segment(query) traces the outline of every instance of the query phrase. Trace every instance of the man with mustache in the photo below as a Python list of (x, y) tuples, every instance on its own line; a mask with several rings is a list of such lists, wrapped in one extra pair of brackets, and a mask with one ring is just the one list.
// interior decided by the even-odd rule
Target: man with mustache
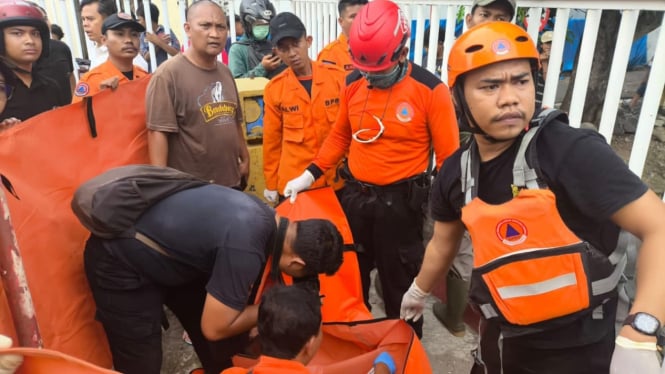
[(108, 57), (107, 61), (83, 75), (76, 87), (73, 102), (81, 101), (83, 97), (91, 96), (106, 88), (116, 89), (119, 84), (143, 77), (149, 73), (132, 63), (139, 51), (139, 35), (146, 29), (130, 15), (125, 13), (118, 13), (110, 16), (105, 19), (102, 26), (102, 41), (108, 49)]
[[(461, 125), (472, 129), (473, 138), (468, 147), (462, 147), (446, 160), (432, 187), (431, 204), (434, 232), (425, 252), (422, 268), (402, 300), (401, 316), (407, 320), (421, 318), (427, 296), (437, 282), (450, 268), (465, 230), (469, 231), (474, 250), (473, 271), (471, 277), (470, 302), (481, 314), (482, 322), (492, 321), (500, 327), (498, 365), (485, 367), (484, 373), (566, 373), (571, 374), (658, 373), (660, 367), (655, 339), (665, 315), (665, 297), (663, 269), (665, 258), (665, 204), (626, 165), (601, 136), (593, 131), (571, 128), (562, 112), (541, 111), (537, 108), (535, 79), (539, 68), (539, 55), (534, 42), (523, 28), (507, 22), (491, 22), (472, 27), (457, 40), (451, 51), (448, 63), (448, 80)], [(620, 228), (642, 239), (638, 262), (638, 287), (635, 300), (617, 338), (614, 326), (617, 314), (617, 287), (626, 258), (616, 249)], [(481, 333), (481, 347), (487, 336)]]

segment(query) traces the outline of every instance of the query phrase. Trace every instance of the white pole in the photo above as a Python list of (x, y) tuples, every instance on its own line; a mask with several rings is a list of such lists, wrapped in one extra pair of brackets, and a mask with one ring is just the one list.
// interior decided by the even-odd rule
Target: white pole
[[(154, 33), (152, 26), (152, 18), (150, 10), (150, 0), (143, 0), (142, 3), (143, 5), (144, 15), (146, 26), (146, 32), (150, 33)], [(157, 68), (156, 50), (156, 46), (152, 43), (148, 42), (149, 53), (150, 57), (150, 62), (151, 72), (155, 72)]]
[[(546, 78), (546, 82), (543, 95), (542, 105), (548, 107), (554, 107), (556, 96), (557, 86), (559, 82), (560, 72), (563, 60), (563, 51), (565, 43), (570, 9), (558, 9), (556, 20), (553, 32), (553, 38), (550, 56)], [(540, 22), (539, 18), (536, 22)]]
[(603, 10), (590, 10), (587, 12), (582, 41), (580, 47), (580, 52), (577, 64), (577, 69), (572, 96), (569, 115), (570, 125), (574, 127), (580, 127), (584, 108), (592, 64), (600, 21)]

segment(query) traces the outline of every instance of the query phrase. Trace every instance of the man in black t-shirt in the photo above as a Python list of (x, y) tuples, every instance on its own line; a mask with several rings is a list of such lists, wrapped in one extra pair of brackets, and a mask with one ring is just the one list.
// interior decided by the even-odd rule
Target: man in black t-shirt
[(279, 270), (295, 278), (315, 277), (319, 273), (334, 274), (341, 264), (343, 243), (339, 232), (330, 221), (317, 219), (290, 222), (276, 215), (272, 209), (256, 198), (238, 191), (217, 185), (208, 185), (176, 193), (160, 201), (144, 213), (135, 225), (138, 235), (134, 238), (103, 239), (93, 235), (87, 242), (84, 257), (85, 270), (97, 307), (97, 318), (104, 326), (111, 350), (115, 369), (124, 373), (159, 373), (162, 361), (161, 340), (162, 307), (166, 304), (171, 309), (187, 331), (206, 372), (217, 373), (231, 365), (230, 357), (243, 348), (242, 338), (257, 322), (257, 305), (251, 305), (250, 295), (271, 257), (278, 263)]
[[(448, 66), (448, 77), (454, 100), (461, 117), (474, 132), (474, 142), (447, 158), (432, 188), (431, 209), (435, 222), (433, 238), (428, 245), (421, 270), (402, 300), (402, 317), (407, 319), (420, 317), (427, 296), (439, 277), (446, 273), (455, 255), (464, 230), (470, 231), (474, 252), (474, 267), (471, 284), (472, 303), (482, 315), (482, 321), (500, 325), (500, 361), (497, 367), (487, 366), (485, 373), (659, 373), (659, 363), (656, 348), (656, 335), (665, 316), (665, 275), (662, 270), (665, 263), (665, 204), (632, 173), (601, 136), (592, 131), (575, 129), (556, 119), (541, 128), (536, 127), (526, 133), (528, 137), (538, 131), (538, 136), (529, 145), (536, 148), (532, 157), (526, 152), (529, 167), (536, 168), (538, 178), (547, 188), (518, 189), (520, 173), (513, 174), (522, 159), (519, 147), (536, 109), (534, 77), (538, 68), (538, 51), (528, 34), (518, 26), (504, 22), (491, 22), (471, 28), (457, 40), (451, 51)], [(596, 298), (600, 284), (597, 280), (622, 267), (611, 267), (620, 227), (642, 239), (637, 296), (615, 344), (616, 282), (609, 282), (602, 300)], [(573, 272), (551, 277), (555, 267), (570, 269), (557, 260), (585, 261)], [(572, 298), (552, 298), (550, 303), (529, 304), (530, 300), (540, 300), (574, 289), (581, 290)], [(551, 237), (566, 238), (566, 245), (525, 247), (521, 244), (550, 241)], [(535, 280), (520, 283), (525, 272), (504, 269), (528, 270)], [(579, 303), (567, 311), (562, 309), (578, 299)], [(584, 246), (578, 253), (572, 250), (576, 244)], [(557, 232), (547, 235), (553, 227), (557, 226)], [(483, 332), (480, 345), (487, 336)], [(479, 354), (475, 362), (483, 362)]]

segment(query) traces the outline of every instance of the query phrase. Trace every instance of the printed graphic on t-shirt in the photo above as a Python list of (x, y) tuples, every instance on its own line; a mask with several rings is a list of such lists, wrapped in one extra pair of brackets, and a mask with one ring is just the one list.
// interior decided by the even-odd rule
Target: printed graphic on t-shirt
[(197, 99), (197, 103), (200, 109), (206, 123), (216, 120), (215, 125), (228, 124), (235, 124), (237, 106), (235, 102), (226, 100), (225, 101), (222, 82), (218, 81), (207, 86), (202, 94)]

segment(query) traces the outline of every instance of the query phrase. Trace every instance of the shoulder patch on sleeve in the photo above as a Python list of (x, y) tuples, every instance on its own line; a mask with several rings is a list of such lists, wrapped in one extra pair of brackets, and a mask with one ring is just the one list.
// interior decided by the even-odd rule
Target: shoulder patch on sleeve
[(437, 85), (444, 83), (441, 80), (429, 71), (416, 64), (411, 63), (412, 69), (410, 74), (413, 79), (433, 90)]
[(81, 97), (87, 96), (90, 91), (88, 83), (84, 82), (79, 82), (75, 88), (74, 93), (76, 96)]

